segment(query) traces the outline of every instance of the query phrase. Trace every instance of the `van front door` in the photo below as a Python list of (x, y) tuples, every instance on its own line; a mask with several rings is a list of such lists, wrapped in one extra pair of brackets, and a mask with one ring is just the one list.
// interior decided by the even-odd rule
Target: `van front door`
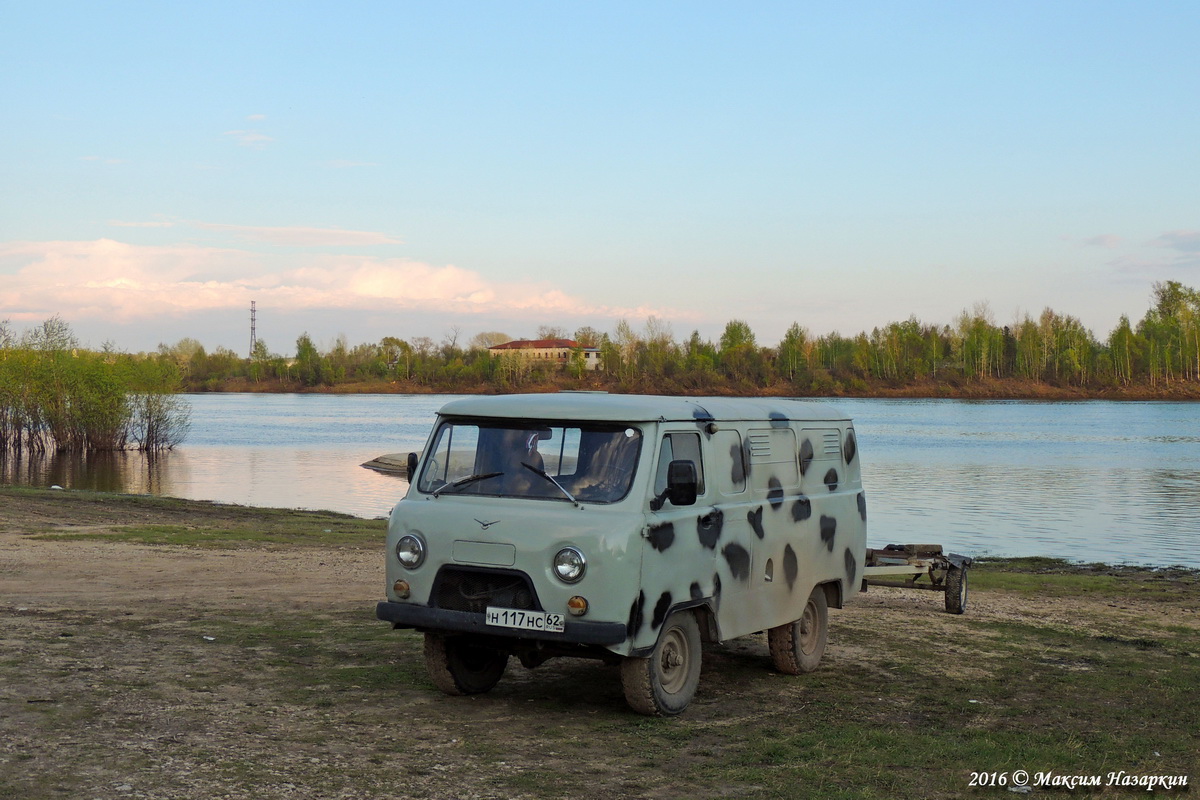
[[(654, 640), (662, 623), (673, 608), (716, 596), (721, 590), (716, 560), (720, 557), (717, 542), (720, 534), (721, 514), (713, 505), (714, 491), (710, 488), (707, 476), (709, 464), (706, 459), (701, 435), (694, 431), (665, 432), (658, 445), (653, 485), (646, 528), (642, 572), (645, 625), (636, 639), (639, 646)], [(696, 478), (696, 498), (694, 503), (678, 505), (672, 502), (668, 479), (671, 463), (681, 461), (694, 463)]]

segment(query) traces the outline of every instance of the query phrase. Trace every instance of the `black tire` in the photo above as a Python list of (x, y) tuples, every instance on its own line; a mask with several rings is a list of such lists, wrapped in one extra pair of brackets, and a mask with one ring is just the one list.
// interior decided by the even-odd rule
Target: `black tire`
[(818, 586), (813, 589), (806, 603), (801, 619), (768, 630), (768, 642), (773, 664), (780, 672), (793, 675), (810, 672), (817, 668), (823, 656), (828, 637), (828, 606), (824, 589)]
[(505, 670), (509, 657), (507, 652), (481, 645), (467, 637), (447, 637), (439, 634), (425, 633), (424, 653), (427, 671), (437, 688), (449, 695), (462, 695), (483, 693), (491, 690), (500, 680)]
[(951, 567), (947, 572), (945, 587), (945, 608), (948, 613), (961, 614), (966, 610), (968, 598), (968, 590), (967, 569), (958, 567)]
[(622, 685), (626, 699), (631, 708), (639, 713), (652, 716), (672, 716), (682, 713), (689, 705), (699, 684), (702, 656), (699, 627), (693, 613), (689, 611), (680, 611), (671, 615), (664, 624), (652, 654), (648, 658), (626, 657), (621, 662)]

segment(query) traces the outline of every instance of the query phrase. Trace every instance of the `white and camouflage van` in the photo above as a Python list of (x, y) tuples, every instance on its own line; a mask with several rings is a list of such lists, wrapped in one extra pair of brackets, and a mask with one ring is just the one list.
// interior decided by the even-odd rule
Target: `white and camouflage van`
[(824, 404), (784, 399), (690, 398), (564, 393), (460, 398), (443, 405), (422, 457), (409, 455), (410, 490), (391, 512), (388, 535), (387, 600), (377, 605), (377, 618), (425, 633), (425, 664), (434, 683), (448, 694), (487, 692), (500, 680), (511, 655), (530, 669), (557, 655), (619, 660), (625, 696), (633, 709), (646, 714), (676, 714), (688, 707), (699, 682), (702, 641), (724, 641), (765, 629), (774, 666), (792, 675), (817, 668), (827, 641), (827, 607), (839, 608), (858, 591), (863, 580), (866, 508), (852, 421)]

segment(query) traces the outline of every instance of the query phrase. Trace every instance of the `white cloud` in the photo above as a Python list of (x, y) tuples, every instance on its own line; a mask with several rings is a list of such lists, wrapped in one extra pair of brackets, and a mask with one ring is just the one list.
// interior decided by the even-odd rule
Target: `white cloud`
[(267, 118), (265, 114), (251, 114), (246, 117), (246, 121), (261, 121)]
[(1115, 249), (1121, 245), (1123, 240), (1120, 236), (1108, 234), (1103, 234), (1092, 237), (1084, 241), (1085, 245), (1100, 247), (1106, 249)]
[(1200, 252), (1200, 231), (1192, 230), (1177, 230), (1164, 233), (1150, 243), (1151, 246), (1168, 248), (1187, 253), (1195, 253)]
[(223, 133), (222, 136), (231, 137), (237, 140), (239, 145), (256, 149), (262, 149), (268, 144), (276, 140), (272, 137), (261, 133), (255, 130), (231, 130)]
[(105, 239), (81, 242), (12, 242), (0, 244), (0, 305), (14, 321), (37, 321), (58, 313), (68, 319), (91, 318), (126, 323), (248, 307), (250, 299), (282, 311), (412, 312), (463, 315), (521, 314), (528, 317), (637, 319), (672, 316), (671, 310), (646, 306), (631, 308), (595, 304), (545, 283), (493, 280), (477, 272), (451, 265), (437, 266), (396, 258), (369, 258), (340, 255), (308, 255), (299, 265), (290, 257), (285, 268), (277, 268), (273, 259), (248, 251), (182, 245), (143, 246)]

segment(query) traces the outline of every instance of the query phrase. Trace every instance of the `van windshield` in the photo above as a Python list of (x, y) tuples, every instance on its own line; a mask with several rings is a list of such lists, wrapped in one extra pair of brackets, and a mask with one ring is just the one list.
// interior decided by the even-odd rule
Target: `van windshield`
[(440, 496), (452, 494), (497, 496), (598, 503), (611, 503), (623, 499), (630, 490), (641, 448), (642, 431), (629, 425), (605, 423), (573, 423), (538, 421), (456, 420), (443, 422), (438, 428), (429, 457), (425, 459), (416, 488), (420, 492)]

